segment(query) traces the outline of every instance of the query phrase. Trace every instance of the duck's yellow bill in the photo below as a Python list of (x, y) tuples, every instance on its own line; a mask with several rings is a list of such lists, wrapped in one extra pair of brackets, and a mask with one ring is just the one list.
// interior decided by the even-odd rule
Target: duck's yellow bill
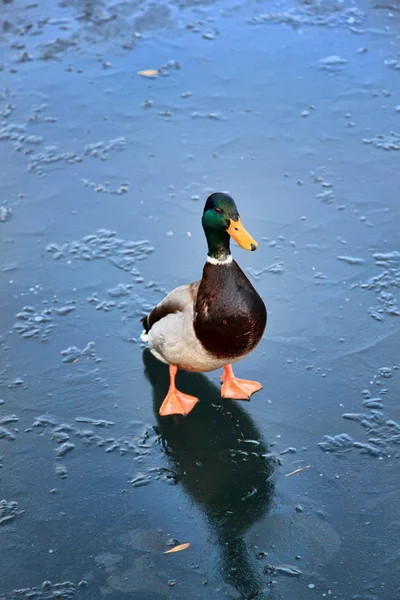
[(227, 230), (230, 236), (244, 249), (254, 251), (258, 247), (258, 243), (253, 239), (243, 226), (239, 217), (237, 221), (230, 220), (230, 225)]

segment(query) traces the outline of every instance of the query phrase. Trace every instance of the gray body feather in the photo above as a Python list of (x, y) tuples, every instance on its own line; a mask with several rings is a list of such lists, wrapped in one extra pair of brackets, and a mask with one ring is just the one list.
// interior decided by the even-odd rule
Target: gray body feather
[(241, 360), (242, 356), (233, 359), (220, 358), (213, 356), (205, 350), (196, 336), (193, 325), (194, 317), (194, 306), (200, 281), (179, 287), (171, 291), (148, 315), (146, 324), (149, 331), (142, 332), (142, 341), (148, 341), (149, 347), (155, 357), (166, 364), (176, 365), (181, 369), (198, 372), (207, 372), (221, 368), (227, 364)]

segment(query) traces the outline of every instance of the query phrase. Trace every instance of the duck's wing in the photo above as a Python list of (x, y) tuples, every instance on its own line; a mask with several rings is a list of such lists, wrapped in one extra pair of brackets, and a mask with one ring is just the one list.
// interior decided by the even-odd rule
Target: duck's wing
[(170, 314), (174, 313), (181, 312), (190, 304), (195, 304), (200, 281), (196, 281), (196, 282), (178, 287), (171, 291), (160, 303), (155, 306), (147, 316), (141, 319), (144, 329), (144, 333), (147, 334), (155, 323)]

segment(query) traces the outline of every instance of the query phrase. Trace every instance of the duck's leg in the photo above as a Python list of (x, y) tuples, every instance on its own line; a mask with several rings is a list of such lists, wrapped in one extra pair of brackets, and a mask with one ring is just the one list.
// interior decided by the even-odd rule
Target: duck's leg
[(169, 368), (170, 380), (170, 384), (168, 392), (160, 408), (159, 413), (162, 416), (178, 414), (186, 415), (190, 412), (199, 400), (198, 398), (183, 393), (176, 389), (175, 380), (178, 369), (178, 367), (170, 364)]
[(252, 394), (262, 389), (262, 385), (258, 382), (236, 378), (233, 373), (232, 365), (226, 365), (224, 368), (224, 372), (221, 378), (223, 382), (221, 389), (221, 396), (224, 398), (248, 400)]

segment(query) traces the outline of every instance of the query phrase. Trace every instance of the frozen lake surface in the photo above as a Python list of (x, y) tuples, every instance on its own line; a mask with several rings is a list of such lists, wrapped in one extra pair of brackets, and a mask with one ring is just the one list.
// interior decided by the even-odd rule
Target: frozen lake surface
[[(2, 0), (0, 14), (0, 599), (231, 600), (398, 600), (400, 596), (399, 512), (400, 448), (400, 210), (399, 197), (400, 119), (400, 6), (399, 2), (229, 1)], [(208, 193), (227, 190), (235, 198), (245, 226), (260, 244), (256, 253), (245, 253), (233, 243), (233, 254), (263, 297), (270, 315), (265, 337), (254, 353), (235, 368), (238, 376), (261, 381), (265, 387), (249, 403), (220, 400), (219, 374), (178, 374), (179, 388), (202, 399), (185, 420), (161, 419), (157, 414), (168, 385), (168, 369), (152, 357), (140, 341), (140, 318), (173, 287), (199, 279), (207, 251), (200, 218)], [(174, 545), (190, 542), (183, 552), (164, 555)]]

